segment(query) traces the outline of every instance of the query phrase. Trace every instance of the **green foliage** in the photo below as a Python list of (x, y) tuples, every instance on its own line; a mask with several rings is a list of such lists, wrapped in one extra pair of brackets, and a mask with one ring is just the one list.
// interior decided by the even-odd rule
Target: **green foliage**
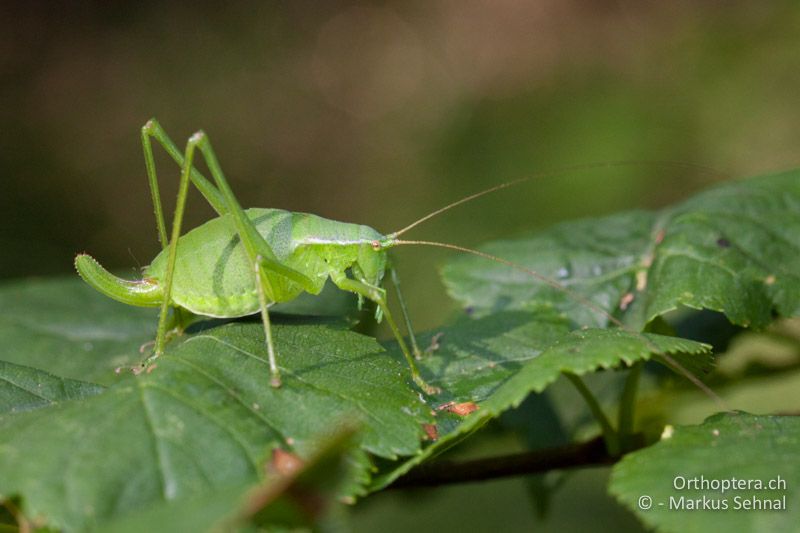
[[(721, 311), (736, 325), (763, 327), (773, 319), (773, 309), (779, 316), (793, 316), (800, 312), (800, 287), (797, 273), (800, 268), (800, 206), (800, 171), (729, 183), (698, 195), (678, 205), (656, 212), (633, 212), (560, 224), (545, 232), (486, 245), (482, 250), (549, 276), (623, 318), (625, 322), (638, 328), (680, 306)], [(578, 325), (606, 325), (607, 319), (560, 290), (532, 281), (530, 275), (471, 256), (457, 258), (445, 267), (442, 275), (453, 298), (483, 313), (507, 309), (536, 309), (553, 306), (568, 315)]]
[(266, 482), (236, 485), (214, 492), (165, 502), (137, 511), (104, 525), (102, 530), (116, 533), (148, 531), (226, 531), (267, 526), (271, 530), (296, 530), (335, 521), (340, 507), (335, 499), (337, 495), (347, 491), (347, 485), (362, 467), (350, 460), (352, 448), (352, 428), (343, 431), (322, 442), (320, 449), (295, 470), (275, 476)]
[(152, 340), (153, 324), (157, 317), (152, 310), (121, 305), (107, 298), (99, 297), (74, 278), (69, 279), (31, 280), (3, 284), (0, 294), (0, 332), (2, 360), (41, 369), (61, 377), (84, 380), (108, 385), (119, 378), (114, 369), (128, 365), (133, 365), (141, 359), (140, 346)]
[(364, 450), (388, 458), (417, 452), (424, 422), (430, 420), (429, 410), (403, 379), (406, 367), (387, 356), (376, 342), (368, 337), (322, 325), (277, 326), (273, 334), (287, 360), (283, 387), (277, 390), (267, 385), (268, 373), (257, 323), (224, 325), (172, 344), (152, 372), (122, 378), (102, 394), (0, 419), (0, 494), (23, 494), (27, 509), (33, 516), (43, 515), (60, 526), (83, 527), (119, 516), (142, 506), (224, 489), (230, 485), (257, 481), (271, 451), (278, 446), (307, 457), (321, 439), (342, 424), (362, 424), (361, 443)]
[[(536, 393), (545, 392), (564, 373), (580, 386), (608, 438), (635, 438), (632, 418), (637, 379), (628, 379), (619, 400), (619, 421), (614, 428), (580, 378), (635, 366), (637, 377), (645, 360), (679, 365), (699, 375), (711, 367), (710, 346), (675, 335), (661, 317), (680, 307), (713, 309), (740, 325), (765, 326), (775, 317), (798, 314), (800, 250), (800, 173), (794, 172), (723, 185), (658, 213), (635, 212), (563, 224), (542, 233), (487, 245), (486, 251), (560, 280), (571, 292), (557, 290), (512, 267), (472, 257), (456, 258), (442, 272), (450, 292), (469, 312), (418, 338), (429, 351), (419, 364), (426, 381), (441, 388), (441, 394), (425, 397), (411, 382), (399, 348), (345, 329), (355, 318), (354, 300), (335, 290), (276, 309), (273, 332), (282, 367), (283, 387), (270, 388), (262, 328), (259, 322), (200, 320), (168, 343), (166, 353), (147, 371), (134, 375), (127, 369), (140, 361), (155, 328), (155, 311), (131, 308), (106, 299), (76, 279), (20, 281), (0, 287), (0, 497), (14, 501), (30, 523), (66, 529), (171, 530), (230, 526), (302, 526), (323, 518), (292, 499), (300, 490), (325, 503), (382, 489), (413, 468), (434, 459)], [(713, 476), (765, 477), (766, 467), (786, 465), (799, 448), (793, 418), (724, 415), (698, 426), (677, 428), (673, 436), (643, 450), (627, 454), (615, 469), (612, 490), (632, 510), (641, 492), (664, 498), (678, 469)], [(672, 530), (709, 527), (698, 514), (635, 511), (650, 525)], [(270, 471), (278, 449), (289, 453), (308, 468), (293, 478)], [(797, 518), (791, 511), (782, 515), (751, 515), (750, 529)], [(792, 488), (800, 481), (798, 469), (787, 467), (779, 473)], [(627, 326), (618, 328), (594, 306), (611, 312)], [(653, 373), (650, 386), (657, 389), (663, 381)], [(340, 435), (357, 427), (353, 438)], [(536, 431), (538, 419), (526, 421)], [(759, 456), (769, 447), (769, 461)]]
[(102, 392), (103, 387), (89, 383), (57, 377), (42, 371), (6, 362), (0, 361), (0, 414), (7, 413), (11, 414), (48, 405), (56, 402), (82, 398)]
[[(660, 442), (648, 448), (628, 455), (614, 467), (609, 490), (648, 525), (662, 531), (790, 531), (797, 527), (797, 507), (800, 502), (800, 463), (797, 459), (800, 448), (800, 418), (789, 416), (758, 416), (741, 413), (722, 413), (709, 418), (702, 425), (669, 429)], [(784, 506), (776, 511), (741, 506), (754, 500), (770, 500)], [(643, 495), (652, 498), (652, 508), (643, 509), (640, 500)], [(767, 482), (783, 479), (783, 485), (768, 487)], [(763, 484), (759, 489), (755, 482)]]
[(507, 410), (518, 406), (532, 392), (542, 392), (564, 372), (580, 375), (617, 366), (622, 362), (629, 365), (637, 361), (649, 359), (657, 349), (658, 353), (706, 355), (709, 347), (692, 341), (649, 334), (644, 336), (617, 330), (592, 329), (567, 332), (550, 321), (530, 322), (529, 314), (509, 312), (496, 314), (476, 321), (464, 320), (452, 327), (442, 331), (442, 345), (436, 353), (425, 360), (425, 368), (436, 369), (436, 378), (428, 380), (445, 390), (440, 404), (478, 402), (478, 410), (464, 416), (441, 409), (437, 416), (438, 439), (416, 456), (375, 477), (372, 490), (383, 488), (413, 467), (438, 454)]

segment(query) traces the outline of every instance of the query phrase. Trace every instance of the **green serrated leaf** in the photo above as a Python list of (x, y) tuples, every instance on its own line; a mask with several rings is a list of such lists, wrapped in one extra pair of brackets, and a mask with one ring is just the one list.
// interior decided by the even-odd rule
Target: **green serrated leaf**
[[(579, 220), (556, 225), (548, 230), (514, 239), (497, 241), (481, 246), (481, 250), (552, 278), (604, 309), (615, 309), (625, 293), (633, 289), (636, 269), (642, 253), (648, 246), (651, 228), (655, 218), (651, 213), (637, 211), (596, 219)], [(448, 262), (442, 270), (442, 277), (450, 295), (477, 314), (507, 310), (535, 310), (554, 308), (566, 314), (576, 325), (607, 326), (607, 319), (568, 294), (543, 283), (526, 273), (486, 259), (469, 256), (459, 256)]]
[[(650, 447), (627, 455), (613, 468), (610, 492), (649, 526), (661, 531), (700, 532), (715, 530), (745, 532), (778, 531), (794, 531), (800, 521), (800, 463), (797, 459), (800, 454), (800, 417), (725, 413), (710, 417), (701, 425), (668, 429), (661, 441)], [(727, 483), (727, 490), (723, 490), (722, 483)]]
[(77, 399), (97, 394), (103, 391), (103, 387), (93, 384), (74, 380), (64, 379), (39, 370), (11, 363), (0, 361), (0, 414), (18, 412), (42, 407), (56, 402)]
[(456, 401), (478, 401), (496, 395), (499, 385), (511, 380), (519, 380), (529, 386), (528, 391), (542, 391), (563, 372), (570, 372), (580, 375), (602, 368), (611, 368), (649, 358), (653, 353), (690, 354), (697, 360), (696, 367), (705, 367), (710, 361), (710, 346), (684, 339), (659, 335), (594, 328), (570, 331), (566, 323), (557, 316), (540, 314), (536, 317), (524, 312), (505, 312), (490, 315), (476, 320), (464, 319), (452, 326), (437, 332), (439, 348), (435, 353), (423, 359), (422, 365), (432, 377), (428, 381), (444, 389), (441, 398)]
[(372, 338), (320, 325), (275, 326), (273, 332), (282, 367), (283, 387), (271, 388), (260, 324), (233, 323), (171, 344), (150, 373), (127, 377), (99, 395), (38, 410), (0, 418), (0, 495), (21, 495), (28, 516), (43, 516), (59, 527), (82, 528), (160, 501), (169, 501), (260, 479), (264, 458), (277, 446), (305, 456), (314, 450), (324, 436), (341, 424), (361, 424), (360, 444), (363, 449), (386, 458), (417, 453), (424, 423), (431, 420), (429, 409), (408, 382), (407, 366), (387, 355)]
[[(138, 364), (147, 354), (139, 349), (153, 342), (158, 318), (156, 310), (128, 306), (112, 300), (94, 290), (76, 276), (62, 278), (21, 280), (0, 284), (0, 360), (29, 366), (63, 377), (84, 380), (107, 385), (119, 380), (118, 370)], [(283, 316), (345, 317), (350, 322), (357, 321), (358, 313), (355, 296), (327, 285), (317, 297), (305, 294), (291, 302), (274, 306), (275, 322), (280, 323)]]
[(696, 196), (665, 212), (664, 237), (656, 252), (649, 276), (647, 317), (652, 318), (681, 305), (724, 312), (733, 323), (746, 326), (762, 327), (773, 320), (772, 309), (780, 316), (794, 316), (800, 312), (800, 278), (797, 271), (800, 266), (800, 170), (730, 183)]
[(132, 365), (143, 359), (138, 347), (153, 340), (157, 315), (155, 311), (123, 305), (99, 294), (76, 277), (50, 280), (29, 279), (0, 285), (0, 360), (37, 368), (62, 377), (108, 384), (118, 380), (115, 368)]
[[(639, 211), (561, 224), (541, 233), (488, 244), (480, 249), (548, 276), (637, 328), (679, 306), (721, 311), (735, 324), (761, 327), (773, 320), (772, 309), (782, 316), (794, 316), (800, 312), (800, 170), (724, 184), (674, 207), (652, 213)], [(575, 298), (538, 281), (528, 273), (472, 256), (455, 258), (443, 270), (443, 278), (452, 297), (481, 313), (512, 309), (537, 309), (554, 305), (578, 325), (607, 326), (608, 319)]]
[[(529, 313), (507, 312), (493, 314), (476, 320), (466, 319), (438, 333), (438, 351), (422, 360), (429, 382), (442, 388), (436, 423), (438, 439), (426, 447), (422, 453), (398, 465), (393, 465), (375, 478), (371, 489), (376, 490), (384, 487), (414, 466), (445, 450), (508, 409), (518, 406), (531, 392), (541, 392), (565, 371), (580, 375), (604, 368), (609, 368), (649, 359), (656, 353), (695, 354), (698, 358), (708, 360), (709, 346), (683, 339), (652, 334), (639, 334), (619, 330), (591, 329), (570, 332), (565, 322), (554, 315), (539, 315), (535, 321)], [(474, 402), (478, 409), (464, 417), (450, 412), (447, 405)]]

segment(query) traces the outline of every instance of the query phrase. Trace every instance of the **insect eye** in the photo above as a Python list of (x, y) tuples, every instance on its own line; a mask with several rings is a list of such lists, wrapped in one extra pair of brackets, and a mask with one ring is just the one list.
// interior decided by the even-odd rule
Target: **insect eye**
[(380, 242), (376, 240), (372, 241), (371, 245), (374, 250), (379, 250), (381, 247)]

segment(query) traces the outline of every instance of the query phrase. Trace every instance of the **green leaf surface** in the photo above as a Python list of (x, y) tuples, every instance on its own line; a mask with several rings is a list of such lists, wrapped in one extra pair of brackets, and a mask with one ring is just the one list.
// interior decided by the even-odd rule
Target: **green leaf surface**
[(264, 461), (275, 447), (282, 447), (304, 457), (315, 449), (321, 438), (341, 424), (361, 424), (360, 444), (363, 449), (386, 458), (417, 453), (423, 432), (421, 425), (431, 420), (430, 409), (408, 383), (408, 369), (391, 357), (370, 337), (321, 325), (275, 326), (273, 331), (283, 373), (283, 387), (271, 388), (260, 323), (232, 323), (171, 344), (151, 372), (127, 376), (100, 395), (19, 414), (0, 416), (0, 495), (21, 495), (28, 516), (43, 516), (56, 525), (79, 529), (148, 505), (188, 497), (259, 479)]
[[(540, 233), (488, 244), (480, 249), (551, 278), (637, 328), (679, 306), (722, 311), (734, 324), (761, 327), (772, 321), (772, 310), (783, 316), (794, 316), (800, 312), (800, 170), (728, 183), (659, 212), (633, 212), (560, 224)], [(609, 320), (568, 294), (540, 282), (528, 273), (480, 258), (465, 256), (454, 259), (442, 271), (449, 293), (464, 305), (481, 313), (513, 309), (535, 310), (552, 306), (567, 314), (576, 325), (605, 326)]]
[[(404, 463), (391, 465), (373, 480), (372, 489), (376, 490), (387, 485), (414, 466), (452, 446), (493, 418), (518, 405), (532, 392), (541, 392), (564, 372), (571, 372), (578, 375), (649, 359), (656, 353), (693, 354), (697, 359), (709, 361), (709, 346), (679, 338), (633, 333), (621, 330), (589, 329), (570, 332), (567, 323), (558, 315), (540, 313), (534, 321), (529, 312), (500, 312), (478, 319), (465, 319), (439, 332), (439, 350), (423, 359), (422, 365), (429, 382), (442, 388), (436, 419), (438, 439), (426, 447), (422, 454), (411, 458)], [(459, 416), (442, 407), (449, 403), (475, 402), (479, 408), (466, 416)], [(431, 342), (427, 336), (422, 342)]]
[(260, 527), (293, 529), (307, 527), (324, 522), (338, 503), (335, 498), (342, 493), (342, 482), (357, 476), (359, 469), (350, 460), (353, 451), (352, 430), (338, 433), (294, 471), (272, 476), (260, 484), (246, 484), (169, 502), (161, 502), (104, 524), (99, 529), (107, 533), (169, 532), (182, 531), (202, 532), (240, 530), (246, 527)]
[(95, 528), (106, 533), (138, 533), (145, 531), (154, 533), (178, 531), (193, 532), (209, 532), (232, 531), (235, 526), (241, 527), (245, 521), (240, 515), (247, 504), (248, 494), (258, 485), (250, 483), (167, 502), (163, 501), (114, 519)]
[[(145, 357), (140, 348), (154, 341), (157, 318), (157, 310), (132, 307), (112, 300), (94, 290), (76, 276), (62, 278), (19, 280), (0, 284), (0, 360), (37, 368), (59, 376), (109, 385), (119, 379), (119, 370), (135, 365)], [(305, 294), (290, 302), (273, 306), (274, 321), (280, 323), (284, 317), (311, 316), (324, 318), (343, 317), (351, 323), (356, 322), (359, 314), (355, 297), (328, 284), (318, 296)]]
[(119, 378), (114, 369), (135, 364), (143, 358), (138, 347), (153, 340), (157, 318), (156, 311), (123, 305), (96, 292), (76, 277), (48, 280), (32, 279), (0, 284), (0, 360), (37, 368), (62, 377), (89, 381), (104, 384), (111, 384)]
[[(800, 520), (800, 437), (800, 417), (784, 416), (759, 416), (740, 413), (726, 413), (710, 417), (702, 425), (677, 427), (672, 434), (651, 447), (629, 454), (613, 468), (610, 492), (649, 526), (661, 531), (678, 532), (730, 531), (745, 532), (778, 531), (795, 531)], [(764, 501), (780, 505), (783, 509), (766, 510)], [(782, 479), (784, 484), (769, 487), (768, 482)], [(761, 509), (756, 509), (754, 501), (761, 502)], [(729, 484), (727, 490), (723, 490), (722, 482)], [(748, 502), (751, 508), (742, 508)]]
[(45, 372), (16, 364), (0, 361), (0, 415), (7, 413), (13, 413), (42, 407), (56, 402), (77, 399), (97, 394), (103, 391), (103, 387), (89, 383), (57, 377)]

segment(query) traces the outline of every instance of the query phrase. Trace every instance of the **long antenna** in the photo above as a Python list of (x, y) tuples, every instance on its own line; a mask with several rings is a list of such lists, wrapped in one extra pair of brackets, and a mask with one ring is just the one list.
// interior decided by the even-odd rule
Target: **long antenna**
[(392, 245), (423, 245), (459, 251), (497, 262), (527, 274), (563, 292), (588, 308), (604, 316), (607, 320), (626, 332), (643, 339), (653, 352), (662, 357), (666, 362), (718, 404), (722, 410), (730, 411), (724, 401), (712, 390), (687, 369), (667, 353), (663, 353), (653, 342), (640, 332), (634, 331), (626, 327), (624, 323), (610, 313), (581, 294), (566, 287), (557, 281), (536, 271), (500, 257), (477, 250), (457, 245), (432, 241), (416, 240), (397, 240), (393, 241)]
[(695, 164), (672, 161), (628, 161), (624, 160), (596, 163), (590, 163), (573, 165), (554, 171), (544, 172), (502, 183), (457, 200), (422, 217), (396, 232), (390, 233), (388, 237), (395, 238), (412, 229), (422, 223), (460, 205), (497, 191), (525, 182), (546, 177), (557, 177), (580, 170), (603, 168), (611, 168), (629, 166), (672, 166), (697, 169), (718, 176), (727, 176), (726, 174), (709, 167)]
[[(455, 207), (496, 191), (498, 191), (529, 180), (533, 179), (532, 176), (527, 178), (522, 178), (503, 183), (465, 197), (451, 203), (430, 213), (415, 221), (400, 230), (390, 234), (389, 237), (396, 237), (412, 229), (418, 225), (447, 211)], [(543, 177), (543, 175), (536, 177)]]

